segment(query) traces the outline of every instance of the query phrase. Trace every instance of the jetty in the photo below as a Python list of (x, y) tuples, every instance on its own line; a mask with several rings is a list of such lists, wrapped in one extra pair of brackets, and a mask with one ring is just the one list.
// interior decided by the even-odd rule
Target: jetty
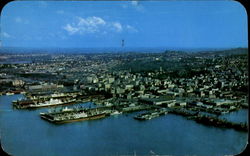
[(159, 109), (158, 111), (158, 109), (151, 111), (141, 114), (138, 115), (134, 117), (134, 119), (141, 120), (148, 120), (158, 117), (162, 115), (164, 115), (168, 113), (167, 109), (161, 108), (163, 109)]
[(202, 115), (200, 114), (196, 116), (193, 116), (192, 119), (194, 120), (198, 123), (204, 124), (206, 125), (219, 127), (226, 128), (232, 128), (236, 130), (244, 131), (248, 131), (248, 128), (247, 123), (236, 123), (229, 121), (228, 121), (225, 119), (220, 119), (216, 117), (206, 115)]

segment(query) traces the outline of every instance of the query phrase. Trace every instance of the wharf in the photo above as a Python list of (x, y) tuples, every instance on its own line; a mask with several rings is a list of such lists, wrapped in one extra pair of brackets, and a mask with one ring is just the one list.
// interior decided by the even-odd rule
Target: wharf
[[(135, 111), (149, 110), (148, 112), (135, 116), (134, 119), (141, 120), (148, 120), (170, 113), (174, 114), (181, 115), (189, 119), (195, 120), (196, 122), (211, 126), (221, 127), (228, 128), (233, 128), (237, 130), (245, 131), (249, 130), (246, 123), (234, 123), (223, 119), (219, 119), (218, 116), (212, 116), (212, 114), (221, 115), (221, 111), (219, 114), (214, 113), (207, 115), (203, 115), (199, 112), (204, 109), (198, 109), (197, 107), (193, 108), (179, 107), (169, 107), (165, 108), (165, 107), (146, 104), (135, 103), (133, 104), (124, 103), (124, 104), (104, 106), (100, 107), (92, 108), (85, 108), (81, 107), (70, 109), (66, 111), (62, 109), (58, 111), (54, 111), (46, 113), (40, 113), (41, 117), (47, 120), (54, 122), (54, 118), (60, 121), (57, 122), (68, 122), (82, 120), (86, 120), (102, 118), (108, 116), (115, 114), (127, 113)], [(77, 116), (86, 115), (82, 112), (88, 113), (88, 117), (83, 117), (78, 120)], [(84, 100), (90, 100), (85, 98), (87, 97), (82, 95), (82, 99), (78, 99), (77, 102)], [(94, 112), (95, 116), (91, 116), (90, 112)], [(203, 111), (205, 112), (212, 113), (209, 111)], [(214, 109), (210, 111), (215, 111)]]
[(150, 106), (140, 105), (136, 105), (138, 106), (127, 107), (117, 108), (121, 111), (127, 113), (132, 112), (145, 110), (152, 109)]
[(19, 109), (25, 109), (34, 108), (47, 107), (63, 105), (69, 105), (79, 103), (83, 103), (92, 101), (93, 98), (97, 96), (84, 96), (76, 97), (78, 96), (71, 97), (73, 96), (68, 96), (64, 95), (66, 96), (56, 96), (58, 97), (52, 96), (47, 96), (32, 98), (25, 99), (13, 101), (13, 107)]
[(134, 117), (134, 119), (141, 120), (149, 120), (153, 118), (160, 117), (158, 116), (164, 115), (168, 113), (167, 109), (161, 108), (163, 109), (159, 109), (152, 111), (146, 113), (140, 114)]
[(12, 90), (14, 91), (0, 92), (0, 95), (8, 95), (6, 96), (11, 95), (19, 94), (23, 94), (27, 93), (23, 90)]
[(189, 119), (195, 120), (198, 123), (204, 124), (206, 125), (219, 127), (228, 128), (234, 128), (236, 130), (244, 131), (248, 131), (248, 127), (246, 123), (236, 123), (228, 121), (224, 119), (220, 119), (217, 117), (209, 115), (203, 115), (201, 114), (197, 111), (193, 111), (182, 109), (169, 109), (169, 113), (178, 114), (176, 115), (181, 115), (188, 118)]
[(178, 109), (174, 109), (172, 108), (170, 109), (169, 107), (169, 111), (168, 109), (169, 113), (171, 113), (184, 116), (186, 117), (198, 115), (198, 111), (188, 110), (182, 108)]
[(249, 108), (249, 104), (247, 103), (241, 103), (241, 107), (244, 108)]
[(127, 107), (127, 105), (114, 105), (112, 106), (107, 106), (92, 108), (85, 108), (81, 106), (79, 107), (72, 108), (68, 108), (66, 107), (58, 110), (54, 109), (52, 109), (48, 112), (44, 113), (40, 113), (41, 118), (53, 123), (64, 123), (77, 121), (84, 120), (88, 120), (101, 118), (112, 115), (117, 114), (125, 113), (127, 112), (143, 110), (147, 109), (151, 109), (151, 107), (147, 106), (139, 105), (131, 107)]
[(22, 101), (23, 102), (14, 101), (13, 103), (13, 107), (17, 109), (33, 109), (45, 107), (53, 107), (57, 106), (70, 105), (78, 103), (78, 101), (74, 100), (65, 100), (67, 99), (63, 100), (57, 103), (50, 103), (50, 101), (42, 101), (34, 102), (30, 100)]
[(235, 111), (240, 109), (239, 105), (238, 107), (230, 108), (215, 107), (211, 108), (197, 107), (186, 107), (187, 110), (199, 112), (205, 112), (217, 115), (225, 114), (230, 112)]
[[(236, 123), (228, 121), (224, 119), (220, 119), (216, 116), (208, 115), (203, 115), (199, 113), (199, 111), (188, 110), (183, 108), (160, 108), (162, 109), (157, 109), (154, 111), (149, 112), (138, 115), (134, 117), (134, 119), (141, 120), (149, 120), (156, 117), (160, 117), (159, 116), (164, 114), (165, 113), (170, 113), (178, 115), (182, 115), (183, 116), (188, 118), (186, 119), (191, 119), (197, 121), (195, 122), (200, 123), (206, 125), (218, 127), (227, 128), (232, 128), (236, 130), (243, 131), (248, 131), (248, 127), (247, 123)], [(164, 110), (162, 113), (161, 110)]]
[(219, 119), (219, 118), (206, 115), (200, 115), (200, 114), (196, 116), (191, 117), (193, 118), (192, 119), (199, 123), (201, 123), (207, 125), (219, 127), (228, 128), (234, 128), (236, 130), (244, 131), (248, 131), (248, 128), (247, 123), (236, 123), (228, 121), (224, 119)]

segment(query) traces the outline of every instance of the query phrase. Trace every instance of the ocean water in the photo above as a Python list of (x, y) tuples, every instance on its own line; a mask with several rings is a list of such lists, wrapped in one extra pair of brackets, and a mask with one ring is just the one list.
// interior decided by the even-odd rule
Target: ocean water
[[(56, 125), (40, 119), (39, 113), (47, 111), (47, 108), (31, 110), (21, 110), (13, 109), (11, 102), (23, 96), (21, 95), (13, 95), (11, 96), (0, 96), (0, 127), (2, 148), (8, 153), (15, 156), (95, 156), (139, 155), (137, 156), (156, 155), (196, 155), (213, 156), (232, 155), (240, 153), (244, 150), (247, 143), (248, 133), (238, 131), (231, 129), (216, 128), (198, 124), (194, 121), (183, 118), (185, 117), (169, 114), (147, 121), (140, 121), (132, 119), (138, 112), (107, 117), (103, 119), (70, 123), (60, 125)], [(243, 110), (228, 114), (224, 117), (234, 121), (245, 122), (248, 118), (248, 110)]]

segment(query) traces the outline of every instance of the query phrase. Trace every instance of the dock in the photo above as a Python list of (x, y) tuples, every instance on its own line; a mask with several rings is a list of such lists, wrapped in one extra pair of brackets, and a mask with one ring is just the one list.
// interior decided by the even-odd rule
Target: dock
[(69, 105), (79, 103), (84, 103), (93, 101), (93, 99), (98, 99), (103, 97), (100, 95), (88, 95), (90, 96), (79, 94), (81, 93), (75, 94), (70, 94), (62, 93), (60, 94), (43, 95), (39, 96), (27, 96), (27, 98), (25, 99), (18, 100), (11, 102), (13, 103), (13, 107), (19, 109), (26, 109), (35, 108), (48, 107), (65, 105)]
[(153, 111), (145, 112), (147, 113), (140, 114), (134, 117), (134, 119), (141, 120), (149, 120), (160, 116), (166, 114), (170, 113), (183, 116), (187, 118), (188, 119), (196, 121), (198, 123), (204, 124), (205, 125), (218, 127), (225, 128), (232, 128), (236, 130), (243, 131), (248, 131), (248, 127), (247, 123), (237, 123), (229, 121), (228, 121), (225, 119), (219, 119), (218, 116), (206, 115), (204, 115), (196, 111), (187, 110), (183, 108), (174, 109), (176, 108), (160, 108), (162, 109), (157, 109)]
[(198, 123), (204, 124), (206, 125), (219, 127), (226, 128), (232, 128), (236, 130), (243, 131), (248, 131), (248, 128), (247, 123), (236, 123), (228, 121), (224, 119), (219, 119), (219, 118), (206, 115), (200, 115), (200, 114), (196, 116), (191, 117)]
[(168, 113), (167, 109), (161, 108), (163, 109), (150, 111), (146, 113), (140, 114), (134, 117), (134, 119), (141, 120), (148, 120), (158, 117), (162, 115), (166, 115)]

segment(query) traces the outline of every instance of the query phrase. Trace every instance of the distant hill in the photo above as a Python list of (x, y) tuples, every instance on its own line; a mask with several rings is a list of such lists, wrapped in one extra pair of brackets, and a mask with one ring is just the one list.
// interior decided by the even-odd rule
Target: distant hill
[(223, 50), (215, 51), (202, 51), (197, 53), (197, 54), (202, 55), (208, 55), (206, 56), (211, 55), (218, 55), (216, 56), (221, 55), (225, 56), (230, 55), (243, 54), (247, 54), (248, 52), (248, 48), (234, 48), (232, 49)]
[(4, 54), (31, 53), (59, 53), (108, 53), (160, 53), (164, 55), (165, 56), (176, 56), (174, 57), (191, 55), (224, 55), (241, 54), (248, 53), (248, 48), (236, 48), (232, 49), (216, 50), (202, 50), (198, 51), (180, 50), (164, 50), (167, 48), (111, 48), (113, 47), (107, 48), (31, 48), (11, 47), (0, 47), (0, 54)]
[(170, 50), (166, 50), (163, 54), (164, 56), (171, 57), (175, 57), (192, 56), (201, 56), (199, 57), (208, 56), (221, 56), (219, 55), (226, 56), (230, 55), (247, 54), (248, 52), (248, 48), (231, 48), (233, 49), (216, 50), (197, 51), (195, 52), (178, 51)]

